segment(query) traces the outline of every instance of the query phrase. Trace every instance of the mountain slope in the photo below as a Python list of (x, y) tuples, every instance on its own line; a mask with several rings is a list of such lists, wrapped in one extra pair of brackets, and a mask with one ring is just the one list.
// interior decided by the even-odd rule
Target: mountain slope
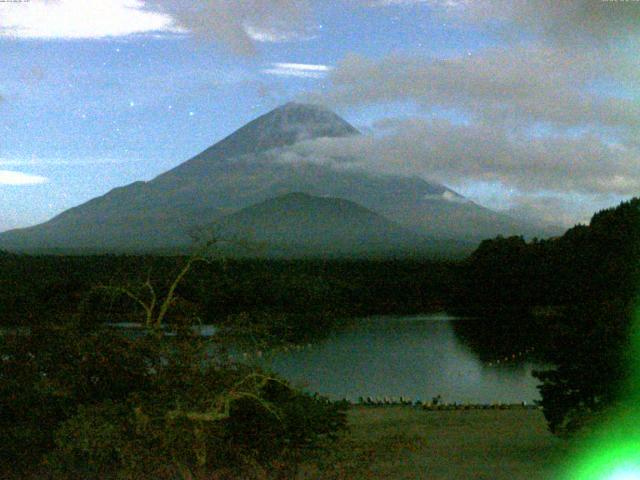
[(277, 148), (287, 147), (301, 141), (326, 137), (335, 138), (360, 134), (355, 128), (331, 111), (321, 107), (290, 102), (255, 119), (211, 147), (202, 152), (190, 160), (161, 175), (155, 180), (159, 183), (169, 183), (178, 178), (187, 176), (192, 177), (208, 171), (208, 167), (212, 163), (249, 155), (256, 155)]
[[(245, 208), (235, 213), (225, 216), (204, 228), (205, 232), (211, 233), (224, 240), (230, 240), (231, 250), (243, 255), (261, 255), (290, 257), (305, 256), (316, 257), (366, 255), (370, 256), (389, 255), (418, 255), (433, 254), (446, 248), (439, 242), (430, 242), (425, 238), (388, 220), (382, 216), (353, 202), (338, 198), (322, 198), (298, 192), (292, 192)], [(449, 250), (458, 251), (464, 249), (470, 252), (474, 245), (457, 244), (448, 246)], [(233, 239), (241, 240), (245, 246), (233, 246)]]
[(148, 182), (138, 182), (122, 187), (62, 213), (48, 222), (32, 227), (0, 234), (0, 248), (25, 251), (48, 250), (141, 251), (181, 247), (190, 244), (189, 230), (197, 226), (209, 224), (217, 219), (251, 205), (291, 192), (304, 192), (312, 195), (343, 198), (359, 204), (421, 235), (446, 239), (460, 239), (474, 241), (499, 234), (515, 234), (536, 235), (526, 225), (469, 202), (446, 187), (418, 178), (376, 174), (359, 170), (339, 168), (316, 162), (314, 158), (304, 158), (294, 162), (285, 161), (289, 147), (298, 141), (326, 137), (343, 137), (358, 134), (357, 130), (332, 112), (318, 106), (290, 103), (276, 109), (256, 119), (190, 160)]

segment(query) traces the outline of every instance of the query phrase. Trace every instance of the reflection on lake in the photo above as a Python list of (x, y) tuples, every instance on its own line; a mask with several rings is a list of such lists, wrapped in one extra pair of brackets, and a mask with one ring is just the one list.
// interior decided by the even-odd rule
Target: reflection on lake
[(515, 360), (498, 366), (483, 362), (455, 336), (452, 326), (456, 319), (443, 315), (402, 317), (373, 317), (359, 320), (342, 330), (302, 350), (272, 353), (263, 363), (297, 385), (303, 385), (305, 389), (335, 398), (346, 398), (356, 400), (359, 396), (392, 397), (406, 396), (416, 400), (428, 401), (440, 394), (444, 402), (461, 402), (480, 403), (532, 401), (539, 398), (536, 379), (531, 376), (531, 371), (542, 367), (523, 360)]

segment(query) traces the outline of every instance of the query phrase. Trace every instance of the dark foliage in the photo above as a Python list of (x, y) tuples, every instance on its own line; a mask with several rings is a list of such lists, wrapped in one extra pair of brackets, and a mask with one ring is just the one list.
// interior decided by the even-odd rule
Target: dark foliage
[(581, 427), (589, 418), (614, 404), (618, 399), (626, 374), (625, 370), (631, 315), (639, 284), (640, 272), (640, 199), (633, 199), (616, 207), (596, 213), (588, 226), (576, 226), (558, 238), (527, 243), (520, 237), (500, 238), (484, 241), (473, 255), (460, 266), (452, 304), (465, 314), (486, 316), (490, 319), (458, 325), (459, 334), (481, 344), (488, 350), (525, 342), (538, 348), (544, 359), (553, 363), (556, 368), (536, 374), (541, 381), (542, 405), (551, 430), (560, 433), (571, 432)]
[(198, 338), (186, 334), (171, 338), (150, 334), (129, 338), (102, 328), (87, 329), (68, 324), (40, 326), (27, 334), (4, 336), (0, 342), (0, 468), (3, 475), (12, 474), (19, 478), (48, 475), (58, 478), (173, 478), (186, 472), (198, 479), (216, 473), (250, 478), (257, 472), (291, 472), (298, 462), (345, 426), (344, 406), (294, 390), (277, 377), (243, 366), (204, 360), (206, 350)]
[[(205, 323), (227, 324), (248, 315), (254, 323), (273, 326), (270, 335), (283, 341), (299, 341), (324, 331), (337, 319), (374, 314), (402, 314), (427, 312), (444, 308), (451, 287), (452, 264), (406, 260), (357, 261), (343, 260), (322, 261), (308, 260), (289, 261), (245, 260), (230, 261), (214, 260), (209, 263), (197, 263), (177, 289), (178, 304), (173, 305), (173, 309), (181, 309)], [(104, 256), (79, 257), (71, 256), (33, 256), (10, 255), (0, 256), (0, 325), (34, 325), (46, 319), (53, 322), (67, 318), (79, 309), (89, 313), (83, 317), (85, 322), (130, 321), (139, 318), (140, 306), (125, 296), (107, 296), (98, 286), (103, 285), (124, 285), (137, 295), (147, 296), (144, 284), (148, 277), (158, 288), (158, 296), (166, 293), (170, 280), (184, 261), (184, 257)]]
[[(201, 257), (196, 254), (179, 266), (164, 289), (157, 289), (149, 277), (138, 285), (106, 285), (91, 289), (76, 314), (65, 318), (63, 314), (3, 333), (0, 338), (0, 474), (24, 478), (102, 479), (107, 478), (291, 478), (299, 462), (345, 427), (345, 406), (297, 391), (276, 376), (247, 365), (230, 363), (218, 344), (205, 341), (192, 328), (201, 308), (188, 298), (188, 287), (180, 297), (175, 290)], [(103, 322), (123, 319), (140, 320), (145, 327), (136, 334), (119, 333)]]
[(551, 431), (561, 435), (572, 433), (588, 425), (606, 411), (623, 399), (628, 372), (629, 321), (630, 315), (624, 305), (608, 303), (595, 306), (587, 304), (571, 308), (554, 331), (547, 357), (556, 366), (554, 369), (533, 373), (541, 382), (540, 389), (545, 416)]

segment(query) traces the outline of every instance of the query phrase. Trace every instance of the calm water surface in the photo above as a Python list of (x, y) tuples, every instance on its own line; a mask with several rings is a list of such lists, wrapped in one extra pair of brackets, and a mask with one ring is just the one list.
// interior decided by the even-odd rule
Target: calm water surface
[[(525, 401), (529, 403), (540, 398), (537, 388), (538, 381), (531, 376), (531, 370), (546, 368), (520, 358), (506, 362), (484, 362), (454, 334), (453, 324), (460, 319), (445, 315), (424, 315), (420, 316), (381, 316), (355, 320), (347, 327), (301, 349), (278, 350), (256, 357), (254, 352), (244, 355), (237, 351), (233, 357), (258, 363), (276, 372), (304, 389), (337, 399), (346, 398), (355, 401), (360, 397), (408, 397), (414, 400), (428, 401), (439, 394), (444, 402), (491, 403), (497, 402), (510, 403)], [(214, 335), (217, 328), (204, 324), (197, 329), (204, 336)], [(113, 326), (131, 329), (139, 324), (117, 324)]]
[(439, 394), (445, 402), (468, 402), (479, 403), (532, 401), (540, 398), (536, 386), (538, 382), (531, 375), (531, 371), (542, 366), (523, 361), (515, 361), (497, 366), (479, 360), (473, 352), (458, 340), (452, 328), (455, 318), (444, 315), (399, 317), (373, 317), (359, 320), (347, 328), (301, 350), (271, 353), (262, 362), (286, 378), (307, 390), (336, 398), (348, 398), (355, 401), (359, 396), (384, 397), (405, 396), (426, 401)]

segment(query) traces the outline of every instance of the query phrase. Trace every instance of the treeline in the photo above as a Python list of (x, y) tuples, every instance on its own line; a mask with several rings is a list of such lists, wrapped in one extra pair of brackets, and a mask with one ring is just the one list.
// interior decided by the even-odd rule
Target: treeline
[(588, 226), (580, 225), (569, 230), (560, 238), (527, 242), (521, 237), (499, 238), (484, 241), (474, 253), (461, 265), (452, 297), (452, 304), (459, 312), (487, 317), (481, 322), (460, 324), (459, 333), (489, 349), (521, 342), (534, 342), (539, 349), (544, 351), (544, 358), (557, 366), (554, 370), (537, 374), (542, 381), (543, 404), (551, 429), (558, 432), (571, 431), (580, 427), (599, 412), (621, 400), (621, 396), (628, 372), (630, 329), (640, 276), (640, 199), (633, 199), (616, 207), (596, 213)]
[(466, 312), (478, 314), (500, 314), (516, 312), (529, 312), (538, 307), (560, 307), (590, 301), (630, 300), (636, 293), (638, 276), (640, 269), (637, 261), (640, 250), (640, 215), (638, 209), (640, 200), (634, 199), (617, 207), (596, 213), (588, 226), (580, 225), (571, 228), (562, 236), (557, 238), (527, 242), (521, 237), (498, 238), (483, 241), (477, 249), (463, 265), (454, 303)]
[[(205, 262), (196, 263), (178, 288), (177, 297), (205, 323), (216, 323), (234, 315), (260, 313), (295, 315), (323, 314), (344, 317), (374, 314), (401, 314), (434, 311), (446, 307), (453, 280), (454, 271), (451, 263), (410, 260), (382, 260), (378, 261), (356, 260), (224, 260), (212, 258)], [(131, 312), (130, 305), (119, 305), (117, 301), (97, 300), (94, 291), (99, 286), (121, 286), (145, 296), (144, 283), (148, 280), (162, 294), (186, 260), (181, 256), (33, 256), (2, 253), (0, 257), (0, 322), (5, 325), (32, 325), (42, 318), (67, 317), (90, 303), (97, 319), (101, 310), (112, 319), (120, 312)]]
[[(159, 322), (162, 309), (156, 311), (139, 335), (131, 336), (100, 324), (84, 322), (77, 316), (49, 323), (46, 318), (28, 332), (6, 332), (0, 336), (0, 477), (8, 479), (42, 479), (87, 480), (152, 478), (157, 479), (271, 479), (294, 478), (301, 463), (316, 459), (346, 427), (346, 404), (298, 391), (276, 375), (247, 364), (234, 363), (210, 342), (191, 329), (193, 319), (181, 319), (170, 306), (165, 317), (176, 335), (165, 336)], [(157, 298), (160, 305), (173, 305), (173, 294)]]

